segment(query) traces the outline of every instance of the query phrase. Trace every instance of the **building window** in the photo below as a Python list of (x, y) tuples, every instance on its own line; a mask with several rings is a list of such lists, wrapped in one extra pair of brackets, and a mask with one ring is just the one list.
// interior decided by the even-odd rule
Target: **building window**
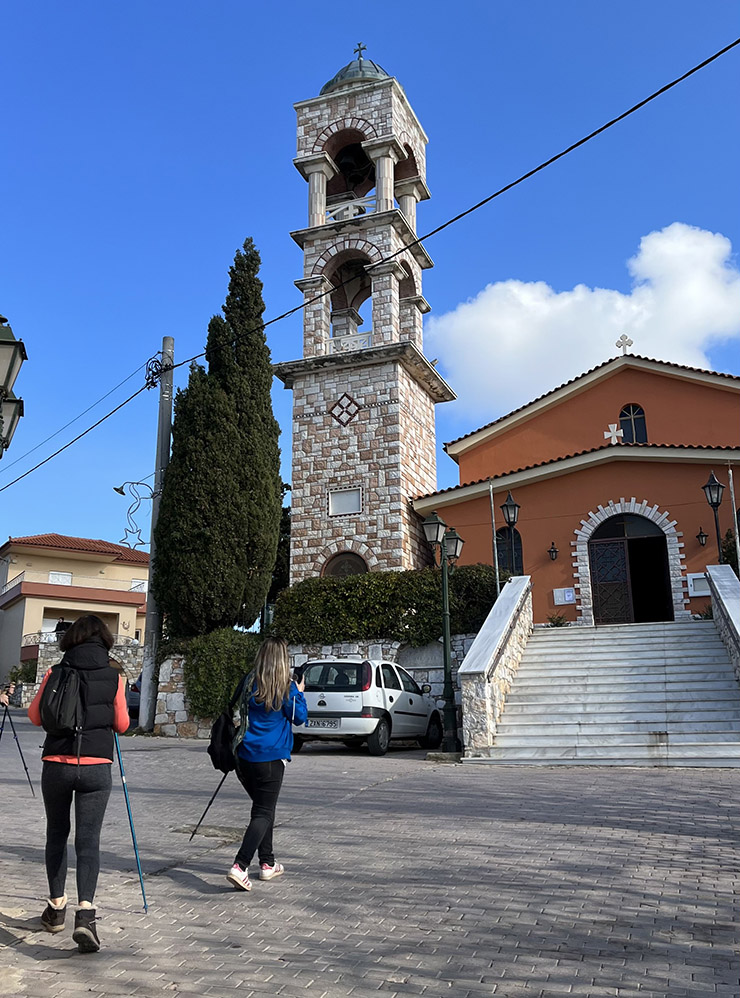
[(72, 585), (72, 573), (51, 571), (49, 573), (49, 584), (68, 585)]
[[(523, 559), (521, 535), (517, 529), (506, 526), (497, 529), (496, 536), (499, 569), (514, 575), (523, 575)], [(512, 562), (512, 546), (513, 548), (513, 565)]]
[(622, 442), (626, 443), (647, 443), (648, 439), (647, 435), (645, 414), (643, 408), (636, 404), (632, 403), (624, 406), (621, 410), (619, 418), (620, 423), (620, 427), (623, 432)]
[(148, 581), (139, 579), (131, 579), (131, 587), (130, 591), (135, 592), (147, 594), (148, 590)]
[(140, 629), (136, 629), (134, 634), (134, 638), (137, 643), (141, 641), (141, 631)]
[(367, 565), (363, 559), (357, 554), (350, 552), (341, 552), (329, 560), (326, 564), (321, 575), (332, 577), (341, 577), (358, 574), (365, 574), (368, 570)]
[(362, 487), (353, 487), (333, 490), (329, 490), (328, 495), (328, 512), (330, 516), (337, 516), (358, 514), (362, 512)]

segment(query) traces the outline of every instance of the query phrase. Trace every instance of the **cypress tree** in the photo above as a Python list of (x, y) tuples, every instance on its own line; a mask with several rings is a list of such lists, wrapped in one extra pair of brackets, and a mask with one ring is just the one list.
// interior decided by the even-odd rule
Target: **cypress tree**
[(276, 555), (281, 512), (278, 429), (271, 407), (272, 368), (262, 322), (262, 283), (257, 276), (261, 259), (251, 239), (247, 239), (231, 267), (229, 288), (223, 316), (214, 316), (209, 323), (206, 352), (207, 370), (198, 364), (192, 366), (187, 389), (178, 393), (175, 404), (172, 456), (165, 477), (156, 534), (157, 549), (151, 586), (172, 637), (190, 637), (239, 623), (250, 624), (258, 615), (269, 588)]

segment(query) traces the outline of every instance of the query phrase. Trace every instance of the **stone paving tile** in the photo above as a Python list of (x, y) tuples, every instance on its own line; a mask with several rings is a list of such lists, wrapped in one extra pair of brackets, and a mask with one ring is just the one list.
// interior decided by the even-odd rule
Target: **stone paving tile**
[[(124, 803), (117, 788), (106, 816), (99, 898), (103, 951), (94, 957), (77, 954), (69, 931), (52, 937), (39, 930), (38, 916), (43, 906), (43, 809), (31, 797), (12, 745), (0, 744), (3, 849), (0, 855), (0, 941), (5, 944), (0, 994), (31, 998), (80, 998), (84, 993), (142, 998), (264, 998), (268, 995), (317, 998), (361, 998), (417, 995), (462, 998), (651, 998), (738, 998), (740, 970), (736, 908), (740, 883), (738, 777), (737, 771), (464, 767), (426, 764), (420, 752), (395, 750), (381, 760), (333, 747), (308, 746), (289, 767), (278, 811), (277, 846), (288, 871), (279, 881), (255, 883), (251, 893), (233, 892), (224, 880), (248, 809), (240, 786), (228, 780), (207, 818), (203, 836), (187, 837), (218, 781), (201, 744), (125, 738), (126, 769), (151, 911), (143, 914)], [(21, 744), (38, 787), (38, 734), (20, 720)]]

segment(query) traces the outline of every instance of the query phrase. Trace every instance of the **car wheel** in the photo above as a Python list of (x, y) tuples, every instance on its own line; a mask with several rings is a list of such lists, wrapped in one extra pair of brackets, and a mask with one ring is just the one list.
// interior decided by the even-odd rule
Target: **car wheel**
[(295, 754), (301, 751), (304, 745), (304, 741), (305, 741), (302, 737), (294, 736), (292, 751), (292, 754)]
[(441, 745), (443, 738), (443, 728), (439, 717), (436, 713), (430, 720), (428, 726), (425, 736), (419, 738), (419, 744), (421, 748), (428, 749), (436, 749)]
[(390, 738), (390, 726), (387, 718), (381, 718), (378, 722), (376, 728), (368, 738), (368, 746), (369, 754), (375, 756), (380, 756), (386, 754), (389, 746)]

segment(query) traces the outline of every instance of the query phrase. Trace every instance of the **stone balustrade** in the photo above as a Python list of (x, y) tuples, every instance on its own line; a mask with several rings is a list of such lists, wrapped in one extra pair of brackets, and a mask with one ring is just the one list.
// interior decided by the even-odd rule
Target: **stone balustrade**
[(527, 576), (513, 577), (507, 582), (467, 654), (459, 670), (462, 694), (462, 725), (465, 758), (481, 758), (489, 754), (513, 679), (521, 660), (528, 639), (533, 630), (531, 578)]
[(729, 564), (708, 566), (705, 573), (710, 589), (714, 622), (722, 640), (726, 647), (735, 672), (740, 682), (740, 581)]

